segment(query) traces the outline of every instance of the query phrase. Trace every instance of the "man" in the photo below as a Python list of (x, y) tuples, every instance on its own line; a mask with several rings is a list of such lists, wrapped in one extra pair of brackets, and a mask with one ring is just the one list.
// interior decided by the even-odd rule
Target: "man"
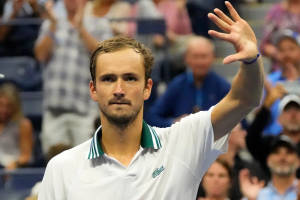
[(249, 177), (247, 174), (243, 174), (240, 178), (242, 190), (243, 190), (246, 197), (248, 197), (248, 200), (272, 200), (276, 199), (295, 200), (297, 195), (297, 184), (296, 171), (299, 166), (299, 160), (296, 147), (294, 143), (285, 135), (281, 135), (271, 144), (269, 154), (267, 158), (267, 163), (269, 168), (271, 172), (271, 180), (266, 187), (260, 190), (261, 185), (256, 181), (251, 182)]
[[(281, 63), (280, 69), (272, 73), (268, 76), (268, 80), (270, 83), (271, 87), (275, 87), (279, 83), (283, 83), (292, 82), (300, 84), (300, 37), (299, 33), (288, 29), (286, 29), (278, 33), (276, 40), (276, 45), (279, 51), (280, 65)], [(278, 123), (277, 119), (279, 115), (279, 98), (273, 104), (270, 109), (271, 109), (271, 118), (269, 124), (265, 128), (264, 133), (267, 134), (278, 135), (282, 130), (282, 126)]]
[(259, 161), (264, 170), (266, 174), (269, 172), (267, 164), (267, 157), (269, 148), (272, 143), (278, 136), (263, 136), (263, 130), (268, 123), (271, 117), (271, 113), (270, 108), (274, 101), (278, 99), (282, 98), (279, 105), (279, 115), (278, 122), (282, 125), (283, 129), (281, 134), (289, 137), (297, 146), (298, 152), (300, 152), (300, 97), (294, 94), (289, 94), (285, 96), (284, 95), (286, 92), (282, 86), (278, 85), (270, 90), (266, 97), (262, 107), (257, 114), (254, 120), (248, 129), (248, 133), (246, 137), (247, 146), (249, 150), (255, 159)]
[(88, 63), (89, 55), (97, 46), (97, 41), (105, 39), (112, 36), (108, 20), (104, 19), (94, 18), (90, 14), (84, 13), (85, 0), (64, 0), (61, 4), (57, 4), (55, 8), (62, 4), (65, 9), (66, 16), (53, 9), (51, 3), (47, 2), (46, 7), (46, 11), (48, 19), (43, 22), (41, 29), (40, 34), (35, 46), (35, 54), (37, 59), (41, 62), (45, 64), (44, 75), (44, 109), (41, 139), (44, 154), (46, 155), (51, 146), (62, 143), (66, 145), (74, 146), (88, 139), (93, 131), (93, 120), (96, 114), (96, 105), (92, 102), (88, 96), (87, 85), (90, 79), (89, 76)]
[(212, 106), (218, 103), (228, 92), (230, 88), (230, 84), (224, 79), (211, 70), (212, 65), (214, 61), (214, 45), (210, 40), (200, 36), (195, 36), (189, 40), (184, 59), (188, 69), (187, 72), (181, 74), (174, 78), (174, 80), (170, 82), (166, 91), (154, 104), (146, 115), (146, 119), (149, 124), (160, 127), (167, 127), (188, 114), (197, 112), (201, 110), (207, 110)]
[(143, 103), (150, 95), (152, 84), (150, 77), (151, 67), (153, 60), (150, 51), (133, 39), (118, 37), (102, 42), (93, 55), (91, 62), (92, 81), (90, 83), (90, 93), (93, 100), (97, 101), (100, 109), (101, 125), (92, 139), (76, 147), (61, 154), (50, 161), (47, 167), (39, 195), (39, 199), (43, 200), (70, 199), (74, 200), (82, 199), (192, 199), (196, 197), (198, 185), (204, 173), (219, 154), (226, 150), (227, 142), (227, 133), (251, 110), (259, 104), (263, 82), (263, 66), (258, 54), (255, 35), (247, 22), (241, 19), (230, 3), (225, 2), (233, 18), (226, 17), (220, 9), (214, 11), (219, 17), (213, 14), (208, 15), (226, 34), (210, 30), (209, 34), (233, 43), (238, 52), (223, 59), (225, 64), (240, 60), (243, 63), (228, 95), (219, 103), (208, 111), (199, 112), (183, 119), (178, 123), (169, 128), (161, 129), (152, 127), (143, 122)]

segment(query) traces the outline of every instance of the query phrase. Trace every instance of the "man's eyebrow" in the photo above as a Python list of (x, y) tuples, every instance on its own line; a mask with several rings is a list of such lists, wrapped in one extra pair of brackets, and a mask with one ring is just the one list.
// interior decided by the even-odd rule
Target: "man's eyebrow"
[(112, 76), (116, 76), (116, 74), (108, 73), (107, 74), (103, 74), (98, 77), (101, 77)]
[(139, 76), (137, 74), (133, 72), (128, 72), (130, 73), (124, 73), (123, 76)]

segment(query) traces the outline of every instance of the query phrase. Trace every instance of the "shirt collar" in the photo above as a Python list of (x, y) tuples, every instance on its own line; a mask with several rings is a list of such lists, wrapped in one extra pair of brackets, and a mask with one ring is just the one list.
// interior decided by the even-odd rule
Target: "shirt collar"
[[(144, 121), (143, 122), (142, 132), (141, 139), (141, 146), (144, 148), (160, 149), (162, 147), (161, 144), (160, 140), (155, 130), (149, 125)], [(88, 159), (94, 159), (99, 157), (103, 155), (104, 154), (103, 150), (101, 146), (102, 130), (102, 126), (100, 126), (95, 132), (95, 133), (91, 141), (90, 148), (88, 155)]]
[[(288, 187), (286, 191), (285, 192), (285, 193), (289, 191), (296, 191), (298, 187), (298, 183), (299, 184), (297, 179), (295, 179), (290, 187)], [(275, 187), (272, 182), (271, 180), (268, 185), (271, 190), (274, 190), (272, 191), (278, 193), (277, 189)]]

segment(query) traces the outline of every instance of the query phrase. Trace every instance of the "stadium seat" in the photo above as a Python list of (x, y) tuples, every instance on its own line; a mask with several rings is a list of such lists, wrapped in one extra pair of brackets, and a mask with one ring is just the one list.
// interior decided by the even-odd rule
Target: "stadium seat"
[(1, 58), (0, 59), (0, 73), (5, 75), (4, 79), (0, 79), (0, 82), (12, 82), (16, 84), (20, 89), (24, 91), (39, 90), (41, 89), (42, 78), (42, 74), (41, 70), (37, 67), (37, 63), (36, 62), (33, 58), (27, 57), (3, 57)]

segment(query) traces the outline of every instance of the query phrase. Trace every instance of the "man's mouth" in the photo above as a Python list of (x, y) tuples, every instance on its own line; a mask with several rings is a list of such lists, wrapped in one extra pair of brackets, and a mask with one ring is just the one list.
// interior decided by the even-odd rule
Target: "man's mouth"
[(110, 100), (109, 105), (130, 105), (130, 102), (126, 101), (111, 101)]

